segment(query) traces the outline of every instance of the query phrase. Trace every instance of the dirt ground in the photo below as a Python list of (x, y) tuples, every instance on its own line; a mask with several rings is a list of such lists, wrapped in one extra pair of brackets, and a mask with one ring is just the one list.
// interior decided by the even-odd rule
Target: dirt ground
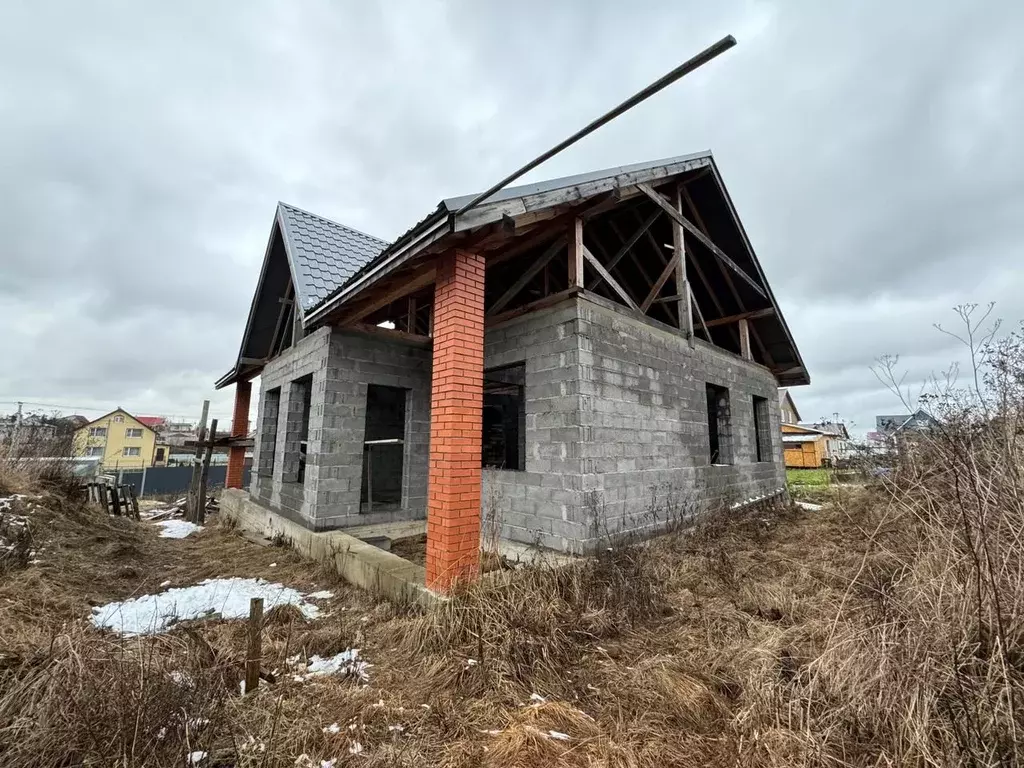
[[(508, 572), (429, 611), (376, 599), (281, 547), (259, 547), (216, 520), (185, 539), (160, 539), (151, 523), (109, 518), (52, 493), (17, 503), (31, 521), (38, 563), (2, 574), (0, 582), (0, 765), (181, 765), (224, 766), (666, 766), (875, 764), (877, 750), (856, 748), (863, 760), (843, 761), (851, 732), (808, 734), (809, 713), (795, 688), (831, 632), (840, 605), (869, 611), (871, 597), (851, 592), (849, 575), (864, 567), (865, 540), (855, 504), (814, 513), (787, 507), (762, 509), (663, 537), (650, 546), (610, 551), (585, 566)], [(239, 696), (247, 640), (245, 622), (212, 619), (184, 622), (162, 636), (120, 639), (88, 625), (89, 607), (211, 577), (261, 577), (304, 591), (331, 590), (320, 617), (310, 621), (294, 610), (273, 610), (264, 629), (265, 680), (254, 694)], [(301, 680), (286, 659), (337, 654), (352, 647), (371, 665), (366, 682), (329, 676)]]

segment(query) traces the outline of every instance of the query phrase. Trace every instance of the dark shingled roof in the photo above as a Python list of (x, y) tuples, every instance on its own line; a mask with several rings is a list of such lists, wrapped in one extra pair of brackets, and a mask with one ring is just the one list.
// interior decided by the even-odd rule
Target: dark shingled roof
[(388, 246), (387, 242), (284, 203), (279, 203), (278, 212), (285, 244), (294, 273), (296, 290), (302, 310), (307, 311), (318, 305), (364, 266), (370, 262)]

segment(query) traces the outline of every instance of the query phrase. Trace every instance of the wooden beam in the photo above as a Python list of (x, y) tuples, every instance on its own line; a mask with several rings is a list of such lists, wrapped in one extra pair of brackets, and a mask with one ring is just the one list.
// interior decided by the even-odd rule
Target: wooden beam
[(583, 268), (584, 259), (583, 250), (583, 221), (582, 217), (576, 217), (571, 225), (568, 254), (568, 281), (570, 287), (582, 288), (584, 275)]
[[(716, 261), (717, 266), (728, 286), (737, 306), (741, 311), (745, 311), (745, 307), (728, 270), (726, 270), (720, 261)], [(684, 186), (683, 193), (688, 206), (694, 217), (704, 234), (710, 236), (709, 231), (701, 217), (699, 212), (689, 193), (688, 189)], [(751, 328), (751, 335), (767, 365), (773, 365), (772, 358), (755, 328)], [(732, 329), (733, 333), (738, 337), (736, 330)]]
[(522, 315), (554, 305), (581, 292), (580, 287), (571, 287), (567, 289), (542, 298), (530, 303), (491, 317), (487, 317), (487, 325), (491, 326)]
[(742, 279), (760, 296), (767, 298), (765, 291), (758, 284), (715, 244), (694, 224), (687, 219), (678, 211), (659, 193), (647, 184), (642, 182), (637, 184), (638, 188), (665, 211), (670, 217), (690, 233)]
[(709, 343), (713, 343), (711, 337), (707, 324), (705, 322), (704, 317), (696, 300), (696, 298), (692, 293), (692, 286), (690, 290), (692, 305), (696, 311), (701, 324), (704, 330), (707, 339)]
[(258, 358), (246, 357), (244, 356), (239, 358), (239, 365), (255, 365), (262, 366), (266, 364), (268, 358)]
[(666, 265), (641, 305), (639, 310), (646, 313), (662, 288), (672, 274), (674, 274), (680, 258), (680, 253), (676, 252)]
[(389, 288), (378, 284), (377, 289), (383, 289), (383, 292), (368, 291), (369, 295), (362, 305), (353, 308), (339, 318), (338, 325), (350, 325), (358, 322), (379, 309), (388, 305), (397, 299), (419, 290), (434, 282), (435, 276), (435, 264), (431, 262), (408, 276), (396, 276)]
[(488, 315), (496, 315), (541, 271), (562, 248), (565, 244), (566, 238), (562, 236), (553, 241), (537, 260), (533, 262), (530, 266), (505, 292), (492, 306), (487, 312)]
[[(690, 292), (688, 287), (685, 231), (679, 223), (672, 220), (673, 246), (677, 258), (675, 276), (676, 290), (680, 298), (677, 304), (677, 313), (680, 328), (687, 333), (688, 339), (693, 337), (693, 324)], [(677, 185), (673, 203), (678, 211), (682, 211), (681, 189)]]
[(636, 310), (638, 309), (637, 305), (629, 295), (623, 288), (611, 275), (600, 262), (590, 251), (584, 244), (582, 250), (583, 255), (586, 259), (602, 278), (626, 303), (631, 309)]
[[(647, 219), (643, 221), (638, 229), (628, 238), (607, 263), (607, 269), (610, 271), (615, 268), (618, 263), (662, 214), (661, 210), (656, 209)], [(589, 286), (587, 286), (587, 290), (593, 290), (602, 279), (599, 277), (593, 280)], [(618, 236), (617, 230), (614, 230)]]
[(745, 317), (738, 321), (739, 325), (740, 347), (741, 357), (746, 360), (752, 360), (750, 344), (750, 335), (749, 322)]
[(749, 320), (756, 319), (773, 315), (775, 311), (774, 307), (765, 309), (755, 310), (741, 313), (725, 317), (718, 318), (708, 322), (708, 327), (715, 327), (745, 320)]

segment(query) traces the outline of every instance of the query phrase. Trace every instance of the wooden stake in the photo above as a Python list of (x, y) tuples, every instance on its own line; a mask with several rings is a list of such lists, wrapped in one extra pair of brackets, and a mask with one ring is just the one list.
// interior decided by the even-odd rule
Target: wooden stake
[(130, 496), (131, 509), (135, 520), (140, 520), (140, 511), (137, 497), (135, 492), (134, 485), (130, 485), (128, 489)]
[(206, 423), (209, 411), (209, 401), (204, 399), (200, 422), (197, 434), (197, 443), (193, 459), (193, 471), (188, 491), (186, 495), (185, 519), (191, 522), (195, 522), (195, 503), (201, 471), (200, 466), (204, 441), (206, 436)]
[(108, 487), (110, 495), (113, 512), (114, 516), (121, 516), (120, 501), (118, 497), (118, 486), (115, 484)]
[(245, 666), (245, 695), (252, 694), (258, 687), (260, 678), (261, 654), (262, 656), (261, 641), (264, 603), (263, 598), (251, 598), (248, 625), (248, 645)]
[(209, 438), (206, 444), (206, 450), (202, 465), (198, 490), (197, 495), (197, 504), (194, 522), (201, 525), (205, 523), (206, 489), (213, 449), (213, 444), (216, 438), (218, 419), (212, 419), (211, 424)]

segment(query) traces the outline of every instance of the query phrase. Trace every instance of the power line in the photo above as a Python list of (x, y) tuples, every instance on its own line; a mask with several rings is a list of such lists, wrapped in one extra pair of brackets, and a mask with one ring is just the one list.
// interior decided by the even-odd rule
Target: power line
[[(20, 401), (23, 405), (46, 408), (51, 408), (56, 410), (77, 412), (88, 411), (110, 412), (118, 407), (132, 414), (146, 414), (152, 412), (145, 409), (126, 408), (122, 406), (113, 407), (107, 406), (75, 406), (62, 404), (26, 401), (0, 400), (0, 404), (9, 405), (17, 405)], [(175, 414), (162, 412), (157, 414), (161, 417), (185, 421), (198, 422), (200, 418), (196, 415)]]

